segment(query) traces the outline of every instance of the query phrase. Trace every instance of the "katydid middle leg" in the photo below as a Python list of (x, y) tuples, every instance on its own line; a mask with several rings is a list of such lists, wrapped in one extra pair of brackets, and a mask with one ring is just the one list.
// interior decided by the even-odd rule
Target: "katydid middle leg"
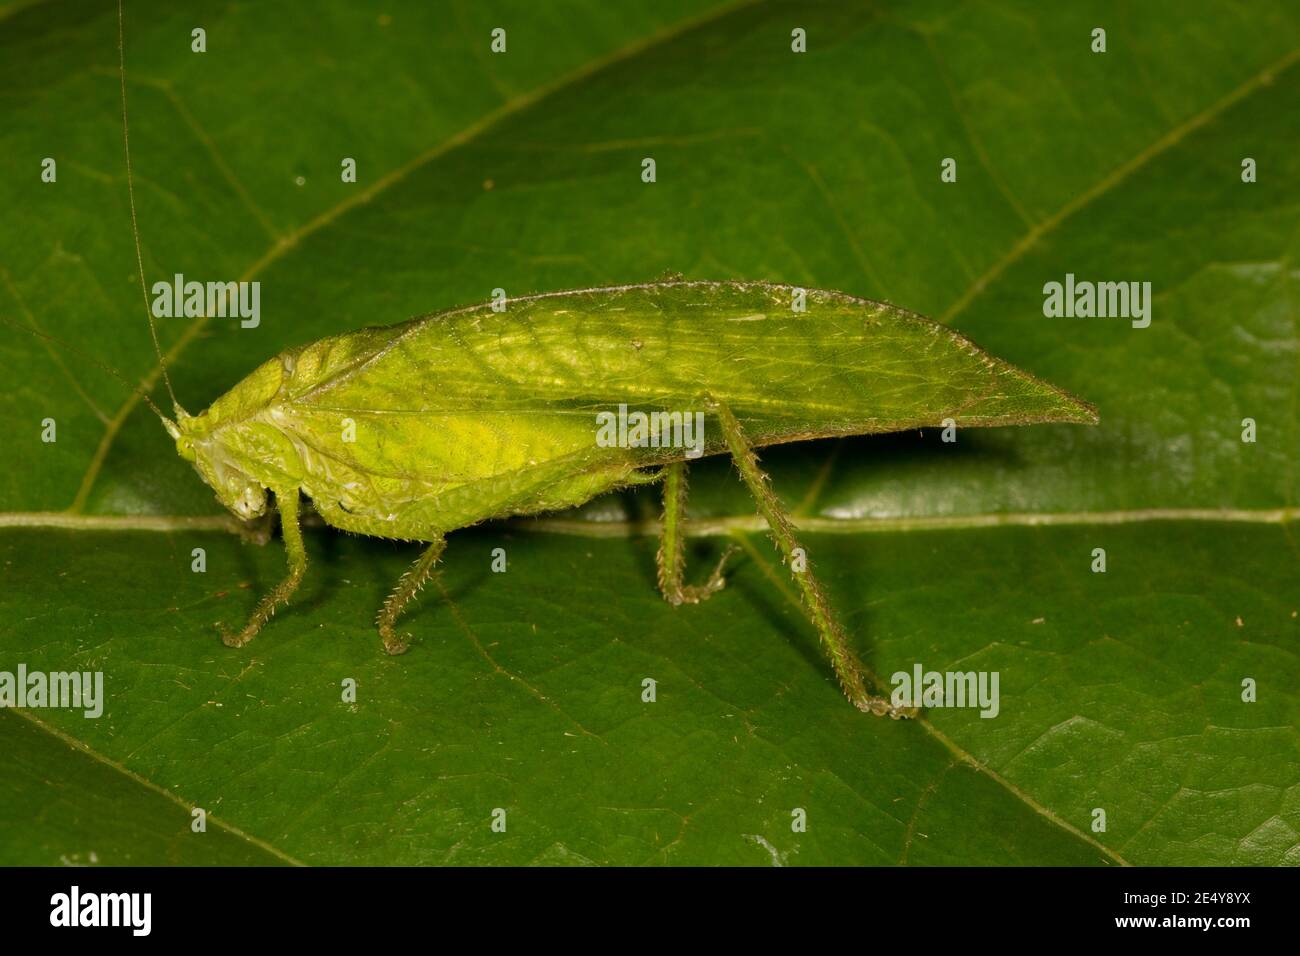
[(707, 599), (725, 586), (724, 567), (727, 561), (738, 549), (734, 546), (727, 547), (713, 572), (703, 585), (688, 586), (683, 584), (685, 559), (685, 536), (683, 526), (684, 521), (687, 483), (685, 462), (674, 462), (665, 466), (663, 476), (663, 494), (664, 502), (659, 549), (657, 555), (658, 585), (666, 601), (676, 606), (699, 603)]

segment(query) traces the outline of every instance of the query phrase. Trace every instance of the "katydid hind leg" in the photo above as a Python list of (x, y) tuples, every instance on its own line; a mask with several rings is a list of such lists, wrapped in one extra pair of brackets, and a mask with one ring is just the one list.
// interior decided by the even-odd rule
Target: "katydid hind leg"
[(408, 649), (408, 642), (394, 632), (394, 624), (402, 612), (418, 594), (433, 574), (434, 568), (446, 547), (445, 536), (437, 535), (417, 560), (400, 578), (394, 590), (385, 601), (378, 614), (376, 623), (386, 652), (391, 655), (400, 655)]
[(685, 539), (684, 526), (687, 491), (687, 466), (685, 462), (674, 462), (665, 466), (663, 474), (663, 510), (660, 539), (657, 555), (658, 585), (666, 601), (675, 606), (700, 603), (725, 587), (724, 569), (727, 562), (739, 549), (734, 544), (725, 550), (714, 570), (703, 585), (688, 586), (683, 583), (685, 567)]
[(253, 639), (272, 616), (279, 605), (288, 601), (297, 589), (305, 573), (307, 560), (299, 519), (299, 491), (295, 488), (290, 490), (273, 490), (280, 516), (288, 568), (287, 576), (260, 600), (244, 627), (239, 632), (232, 632), (223, 625), (218, 625), (224, 643), (231, 647), (241, 647)]
[(853, 653), (828, 601), (807, 560), (807, 552), (795, 536), (793, 527), (780, 502), (770, 487), (768, 476), (763, 472), (738, 420), (726, 404), (711, 401), (733, 459), (792, 574), (809, 617), (816, 628), (844, 693), (851, 703), (860, 710), (896, 719), (915, 716), (915, 708), (896, 708), (888, 699), (869, 693), (863, 667)]

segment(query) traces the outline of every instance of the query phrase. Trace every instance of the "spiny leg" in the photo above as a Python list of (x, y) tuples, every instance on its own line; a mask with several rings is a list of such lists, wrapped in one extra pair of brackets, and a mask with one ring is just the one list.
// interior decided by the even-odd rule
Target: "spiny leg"
[(383, 604), (377, 618), (377, 624), (386, 652), (391, 655), (400, 655), (408, 649), (408, 643), (394, 633), (393, 626), (399, 615), (416, 596), (430, 577), (436, 564), (445, 548), (445, 537), (438, 535), (410, 568), (401, 576), (396, 587)]
[[(768, 476), (762, 471), (737, 419), (726, 405), (714, 401), (713, 405), (730, 451), (737, 466), (791, 571), (802, 596), (805, 607), (824, 645), (843, 690), (851, 703), (861, 711), (897, 718), (915, 716), (915, 708), (895, 708), (889, 700), (868, 693), (861, 665), (853, 654), (807, 559), (807, 554), (796, 539), (793, 529), (777, 498), (770, 488)], [(800, 563), (804, 570), (795, 570)]]
[(725, 586), (724, 567), (727, 561), (738, 549), (734, 546), (728, 547), (705, 584), (697, 586), (683, 586), (685, 563), (685, 536), (683, 528), (687, 487), (686, 462), (674, 462), (664, 467), (663, 482), (664, 505), (660, 541), (657, 557), (659, 587), (666, 601), (676, 606), (686, 603), (695, 604), (705, 600)]
[(299, 491), (295, 488), (289, 491), (275, 491), (276, 501), (280, 516), (288, 566), (288, 574), (281, 582), (261, 599), (243, 628), (237, 633), (229, 631), (224, 625), (218, 624), (224, 643), (230, 647), (240, 647), (252, 640), (271, 617), (279, 604), (287, 602), (299, 586), (306, 570), (306, 554), (299, 522)]

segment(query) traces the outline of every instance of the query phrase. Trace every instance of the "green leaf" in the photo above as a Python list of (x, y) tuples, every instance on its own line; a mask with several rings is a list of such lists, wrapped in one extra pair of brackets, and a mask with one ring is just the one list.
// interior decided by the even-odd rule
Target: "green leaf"
[[(75, 353), (11, 329), (0, 336), (0, 419), (18, 451), (0, 480), (0, 670), (103, 671), (107, 702), (97, 720), (70, 709), (0, 711), (0, 744), (16, 769), (0, 786), (0, 863), (626, 863), (1292, 864), (1300, 862), (1297, 621), (1298, 281), (1300, 17), (1289, 3), (1092, 5), (1047, 13), (1035, 5), (570, 3), (388, 6), (386, 18), (357, 4), (239, 7), (194, 18), (166, 3), (127, 3), (126, 44), (131, 140), (146, 275), (262, 281), (262, 323), (161, 321), (179, 399), (201, 408), (283, 346), (506, 294), (652, 280), (668, 269), (696, 279), (767, 279), (884, 300), (942, 320), (1003, 359), (1098, 406), (1102, 424), (895, 435), (788, 446), (763, 455), (864, 661), (882, 678), (912, 669), (998, 672), (1000, 713), (934, 707), (915, 723), (870, 719), (845, 704), (735, 473), (720, 459), (692, 468), (693, 573), (701, 578), (729, 534), (747, 550), (723, 592), (699, 607), (669, 608), (654, 590), (654, 488), (601, 500), (574, 514), (452, 535), (441, 580), (404, 623), (416, 640), (405, 658), (385, 658), (370, 622), (414, 549), (311, 528), (305, 589), (245, 650), (223, 648), (212, 624), (237, 624), (283, 572), (282, 548), (245, 543), (148, 413), (89, 358), (145, 378), (155, 365), (140, 302), (121, 151), (115, 9), (16, 4), (0, 9), (1, 150), (0, 317), (68, 340)], [(1065, 278), (1153, 283), (1152, 323), (1043, 316), (1043, 285)], [(508, 29), (508, 54), (489, 53), (488, 33)], [(193, 26), (207, 29), (208, 53), (189, 52)], [(340, 182), (341, 158), (357, 159), (358, 183)], [(42, 158), (57, 159), (58, 182), (40, 182)], [(807, 30), (808, 53), (790, 52), (793, 27)], [(957, 159), (957, 182), (940, 182), (943, 158)], [(1089, 50), (1096, 26), (1107, 28), (1107, 53)], [(1258, 182), (1241, 182), (1243, 158), (1257, 161)], [(492, 549), (506, 549), (508, 571), (491, 572)], [(640, 181), (644, 157), (656, 159), (657, 182)], [(194, 806), (207, 811), (207, 832), (190, 829)]]

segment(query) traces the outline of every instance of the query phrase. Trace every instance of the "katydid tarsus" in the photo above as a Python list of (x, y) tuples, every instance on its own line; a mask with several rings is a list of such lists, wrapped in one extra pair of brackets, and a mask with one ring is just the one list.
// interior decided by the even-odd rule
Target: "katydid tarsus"
[[(683, 527), (688, 463), (700, 455), (729, 454), (765, 520), (847, 698), (862, 711), (898, 717), (909, 713), (873, 692), (786, 513), (755, 457), (755, 449), (793, 441), (944, 426), (962, 427), (1098, 420), (1092, 407), (981, 350), (948, 328), (889, 305), (837, 293), (764, 282), (664, 281), (525, 296), (338, 335), (287, 350), (263, 363), (199, 415), (185, 413), (172, 392), (149, 306), (131, 176), (124, 45), (118, 8), (124, 148), (138, 271), (154, 344), (175, 416), (158, 415), (179, 451), (234, 515), (248, 521), (266, 513), (270, 494), (280, 515), (288, 575), (261, 600), (241, 630), (224, 632), (224, 643), (237, 648), (251, 641), (302, 581), (308, 563), (299, 518), (305, 498), (329, 526), (367, 535), (424, 542), (426, 547), (379, 611), (377, 623), (384, 650), (395, 655), (408, 649), (396, 621), (434, 571), (450, 532), (488, 520), (564, 509), (615, 489), (662, 480), (665, 493), (657, 581), (666, 600), (675, 605), (699, 603), (724, 588), (722, 563), (702, 585), (685, 585)], [(650, 424), (629, 440), (599, 441), (598, 415), (615, 412)], [(688, 449), (679, 440), (683, 421), (703, 421), (704, 431)]]

